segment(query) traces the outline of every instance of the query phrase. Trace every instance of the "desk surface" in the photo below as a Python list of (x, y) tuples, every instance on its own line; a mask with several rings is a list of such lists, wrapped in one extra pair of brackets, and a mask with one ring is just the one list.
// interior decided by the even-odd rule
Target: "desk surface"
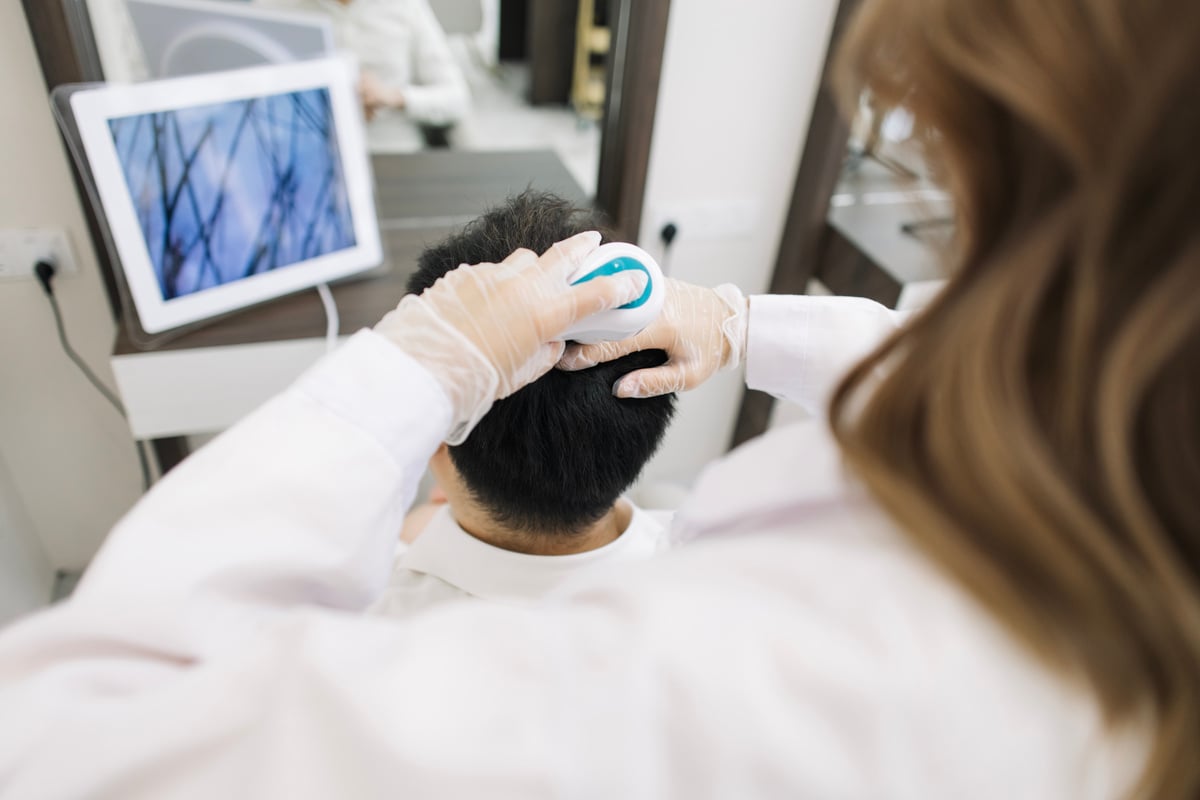
[[(377, 207), (386, 262), (382, 270), (332, 287), (338, 308), (343, 336), (373, 324), (398, 303), (415, 260), (424, 248), (510, 196), (529, 188), (553, 192), (582, 205), (588, 199), (553, 151), (471, 152), (448, 150), (374, 156)], [(325, 315), (316, 291), (305, 291), (241, 311), (165, 342), (152, 350), (158, 352), (324, 337)], [(128, 356), (144, 352), (121, 325), (114, 348), (114, 356)]]

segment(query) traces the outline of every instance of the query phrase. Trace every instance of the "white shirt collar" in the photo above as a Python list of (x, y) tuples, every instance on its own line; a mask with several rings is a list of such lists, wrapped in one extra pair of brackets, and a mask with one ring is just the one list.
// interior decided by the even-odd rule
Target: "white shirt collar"
[(440, 509), (417, 539), (398, 559), (398, 567), (434, 576), (473, 596), (489, 600), (525, 603), (538, 599), (580, 570), (597, 568), (616, 563), (648, 559), (668, 546), (667, 529), (648, 513), (631, 504), (633, 511), (629, 526), (616, 540), (599, 548), (582, 553), (556, 556), (523, 554), (501, 549), (475, 538), (461, 528), (454, 519), (449, 506)]

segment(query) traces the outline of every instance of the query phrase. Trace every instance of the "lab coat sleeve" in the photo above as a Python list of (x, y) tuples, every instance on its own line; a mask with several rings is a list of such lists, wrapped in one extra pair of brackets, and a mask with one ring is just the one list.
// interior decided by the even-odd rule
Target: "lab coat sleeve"
[(354, 611), (367, 607), (385, 584), (398, 531), (425, 465), (446, 432), (449, 419), (447, 401), (433, 378), (398, 348), (373, 332), (363, 331), (317, 365), (289, 389), (172, 470), (115, 528), (78, 588), (70, 606), (132, 620), (186, 618), (190, 625), (169, 637), (171, 658), (199, 659), (241, 643), (274, 614), (305, 604)]
[(892, 310), (871, 300), (849, 297), (763, 295), (750, 297), (746, 368), (746, 385), (797, 404), (814, 415), (822, 413), (839, 381), (849, 370), (903, 324), (910, 314)]
[(419, 122), (437, 125), (452, 124), (466, 115), (470, 102), (467, 84), (453, 57), (445, 34), (429, 6), (423, 1), (411, 3), (410, 15), (413, 37), (413, 65), (414, 83), (404, 89), (405, 111)]

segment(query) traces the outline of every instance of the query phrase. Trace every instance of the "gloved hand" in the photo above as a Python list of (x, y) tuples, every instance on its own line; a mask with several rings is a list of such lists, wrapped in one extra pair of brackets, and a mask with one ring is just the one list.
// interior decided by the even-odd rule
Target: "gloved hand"
[(621, 341), (571, 346), (557, 366), (565, 370), (581, 370), (640, 350), (661, 349), (668, 353), (668, 361), (659, 367), (635, 371), (623, 377), (613, 389), (617, 397), (649, 397), (695, 388), (723, 368), (735, 368), (744, 360), (748, 322), (748, 303), (741, 291), (731, 284), (724, 284), (713, 290), (668, 278), (663, 310), (659, 318), (633, 337)]
[(578, 319), (635, 300), (645, 288), (645, 275), (633, 271), (570, 286), (568, 280), (579, 264), (600, 244), (600, 233), (586, 232), (556, 244), (541, 257), (522, 248), (500, 263), (461, 267), (448, 273), (422, 294), (408, 296), (374, 328), (427, 368), (444, 389), (452, 404), (453, 424), (446, 442), (459, 445), (496, 399), (506, 397), (551, 369), (563, 353), (564, 343), (556, 338)]

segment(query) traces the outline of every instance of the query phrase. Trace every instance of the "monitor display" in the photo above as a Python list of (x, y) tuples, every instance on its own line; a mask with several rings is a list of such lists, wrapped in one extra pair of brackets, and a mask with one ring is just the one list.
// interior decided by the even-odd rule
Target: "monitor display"
[(356, 246), (356, 237), (338, 145), (329, 91), (318, 89), (110, 119), (108, 123), (163, 300), (171, 300)]
[(373, 269), (383, 260), (354, 62), (333, 58), (148, 82), (83, 89), (70, 94), (70, 106), (118, 264), (141, 330), (150, 335), (204, 320), (280, 296)]

